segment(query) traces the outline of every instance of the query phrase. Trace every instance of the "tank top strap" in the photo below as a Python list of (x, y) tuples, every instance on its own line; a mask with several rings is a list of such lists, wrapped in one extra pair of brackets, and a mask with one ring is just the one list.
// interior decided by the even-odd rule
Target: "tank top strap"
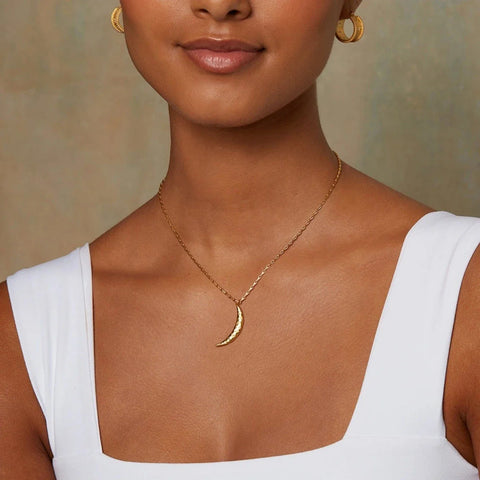
[(89, 358), (91, 347), (87, 331), (88, 327), (84, 285), (82, 281), (82, 270), (86, 268), (81, 260), (86, 246), (75, 250), (67, 255), (36, 266), (21, 270), (6, 279), (16, 326), (25, 362), (31, 383), (45, 417), (51, 449), (56, 458), (76, 454), (98, 452), (101, 447), (96, 425), (94, 387)]
[(405, 239), (378, 327), (361, 392), (348, 434), (353, 435), (445, 437), (445, 427), (443, 416), (443, 395), (448, 357), (458, 298), (463, 276), (474, 251), (480, 243), (480, 218), (460, 216), (441, 211), (427, 214), (416, 223)]

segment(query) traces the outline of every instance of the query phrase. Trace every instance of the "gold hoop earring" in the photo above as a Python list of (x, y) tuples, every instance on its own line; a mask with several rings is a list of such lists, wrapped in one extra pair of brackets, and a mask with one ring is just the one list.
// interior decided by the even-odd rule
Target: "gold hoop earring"
[(362, 18), (352, 13), (349, 18), (353, 25), (353, 33), (349, 38), (344, 31), (345, 18), (338, 21), (335, 37), (343, 43), (353, 43), (359, 41), (362, 37), (364, 33), (364, 24)]
[(122, 25), (120, 23), (120, 16), (122, 12), (122, 7), (116, 7), (113, 11), (111, 17), (111, 23), (113, 27), (116, 31), (120, 33), (124, 33), (124, 29)]

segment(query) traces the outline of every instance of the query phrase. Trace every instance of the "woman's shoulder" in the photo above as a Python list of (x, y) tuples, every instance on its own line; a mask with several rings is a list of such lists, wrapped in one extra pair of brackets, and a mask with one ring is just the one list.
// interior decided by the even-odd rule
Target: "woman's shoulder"
[(156, 196), (155, 196), (101, 235), (89, 244), (89, 249), (92, 269), (94, 277), (104, 275), (111, 276), (153, 271), (168, 270), (175, 260), (175, 240), (171, 232), (165, 224)]
[(69, 302), (72, 297), (71, 293), (81, 281), (79, 277), (79, 255), (81, 248), (77, 248), (66, 255), (17, 271), (0, 284), (0, 364), (9, 368), (0, 368), (0, 417), (2, 421), (0, 432), (0, 464), (10, 466), (8, 471), (14, 472), (15, 465), (10, 465), (15, 457), (19, 461), (18, 452), (25, 453), (25, 467), (32, 466), (32, 474), (38, 469), (46, 474), (41, 478), (50, 478), (52, 454), (49, 443), (42, 403), (42, 375), (36, 377), (36, 373), (42, 362), (34, 361), (35, 368), (32, 368), (32, 351), (42, 352), (43, 344), (48, 345), (52, 323), (62, 316), (51, 314), (63, 302)]
[(34, 476), (41, 475), (43, 479), (54, 478), (51, 463), (51, 453), (43, 414), (32, 387), (26, 367), (16, 328), (6, 281), (0, 284), (0, 364), (4, 367), (0, 369), (0, 418), (2, 418), (2, 427), (0, 431), (0, 462), (6, 471), (13, 472), (29, 472)]
[(54, 278), (61, 274), (67, 274), (73, 270), (76, 264), (78, 264), (82, 250), (86, 249), (88, 245), (84, 244), (83, 246), (77, 247), (68, 252), (68, 253), (57, 256), (46, 261), (22, 268), (6, 278), (7, 288), (13, 281), (13, 279), (29, 277), (41, 281), (48, 277)]
[(418, 242), (429, 242), (436, 238), (439, 247), (449, 239), (453, 243), (455, 235), (462, 236), (465, 232), (474, 242), (475, 232), (468, 232), (469, 228), (480, 224), (480, 218), (455, 214), (447, 210), (440, 210), (415, 199), (371, 177), (351, 166), (346, 166), (343, 184), (339, 183), (335, 199), (337, 203), (336, 216), (340, 221), (344, 218), (342, 234), (340, 238), (354, 238), (352, 245), (372, 245), (372, 251), (397, 251), (408, 233), (412, 230), (419, 234), (414, 236)]
[[(387, 238), (391, 231), (396, 243), (415, 225), (415, 242), (422, 243), (420, 250), (428, 257), (427, 262), (432, 260), (450, 264), (443, 271), (460, 278), (460, 288), (458, 293), (454, 324), (449, 353), (444, 395), (444, 417), (448, 439), (452, 441), (463, 456), (472, 463), (476, 463), (476, 458), (480, 460), (480, 217), (457, 214), (447, 211), (439, 211), (421, 203), (358, 171), (350, 169), (351, 181), (358, 200), (357, 205), (352, 207), (357, 213), (369, 222), (370, 229)], [(438, 279), (448, 289), (449, 278)], [(418, 257), (420, 262), (424, 258)]]
[(462, 454), (473, 463), (475, 458), (480, 459), (480, 246), (477, 247), (469, 261), (463, 277), (457, 305), (448, 363), (444, 403), (445, 420), (447, 425), (447, 433), (450, 425), (450, 435), (458, 440), (458, 444), (464, 446)]

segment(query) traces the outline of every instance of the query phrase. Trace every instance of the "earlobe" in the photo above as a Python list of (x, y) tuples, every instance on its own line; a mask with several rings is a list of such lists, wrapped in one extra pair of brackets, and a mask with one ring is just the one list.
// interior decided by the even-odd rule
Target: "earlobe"
[(343, 20), (350, 18), (350, 17), (356, 10), (362, 2), (362, 0), (344, 0), (342, 9), (340, 17), (340, 20), (345, 19)]

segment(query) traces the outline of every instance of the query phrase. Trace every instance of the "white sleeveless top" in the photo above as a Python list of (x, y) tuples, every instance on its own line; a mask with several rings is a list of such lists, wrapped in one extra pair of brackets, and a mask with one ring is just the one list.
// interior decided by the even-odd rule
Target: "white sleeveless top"
[(412, 227), (405, 239), (379, 323), (359, 397), (345, 436), (333, 444), (313, 450), (284, 455), (232, 461), (200, 463), (142, 463), (117, 460), (102, 453), (95, 396), (91, 268), (88, 244), (61, 258), (18, 272), (7, 279), (16, 324), (30, 379), (46, 420), (49, 439), (54, 456), (53, 463), (57, 480), (264, 480), (269, 477), (278, 480), (368, 480), (473, 480), (479, 478), (478, 470), (466, 461), (446, 438), (442, 407), (446, 367), (459, 290), (466, 267), (480, 240), (480, 219), (456, 216), (446, 212), (433, 212), (425, 215)]

